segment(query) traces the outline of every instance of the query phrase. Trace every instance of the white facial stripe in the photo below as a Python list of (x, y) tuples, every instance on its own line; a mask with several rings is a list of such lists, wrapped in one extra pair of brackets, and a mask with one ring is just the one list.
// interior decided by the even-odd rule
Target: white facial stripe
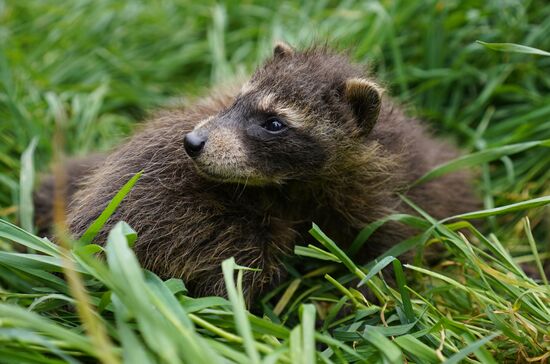
[(272, 108), (274, 101), (274, 95), (272, 94), (266, 94), (258, 101), (257, 106), (258, 104), (258, 109), (266, 111), (270, 110)]
[(273, 109), (275, 112), (285, 118), (286, 121), (291, 125), (298, 127), (303, 125), (308, 119), (308, 115), (295, 107), (291, 107), (286, 105), (276, 105)]
[[(276, 100), (276, 96), (271, 93), (267, 93), (260, 98), (256, 103), (258, 110), (274, 113), (283, 117), (288, 124), (295, 127), (301, 127), (309, 118), (307, 110), (301, 110), (295, 105)], [(215, 119), (217, 115), (213, 115), (201, 121), (195, 126), (194, 130), (197, 130), (207, 125), (211, 121)], [(248, 83), (243, 86), (243, 90), (252, 86)], [(229, 140), (235, 140), (234, 136), (228, 135), (231, 133), (227, 134)], [(226, 134), (226, 131), (219, 131), (220, 134)], [(236, 140), (237, 143), (240, 143), (240, 140)], [(248, 91), (252, 90), (251, 87)]]
[(268, 93), (258, 100), (257, 105), (258, 109), (265, 112), (272, 112), (285, 118), (288, 123), (296, 126), (300, 126), (308, 119), (308, 115), (297, 107), (296, 105), (292, 105), (287, 103), (278, 101), (274, 94)]
[(202, 127), (215, 118), (215, 116), (213, 115), (199, 122), (194, 128), (194, 130), (196, 130)]

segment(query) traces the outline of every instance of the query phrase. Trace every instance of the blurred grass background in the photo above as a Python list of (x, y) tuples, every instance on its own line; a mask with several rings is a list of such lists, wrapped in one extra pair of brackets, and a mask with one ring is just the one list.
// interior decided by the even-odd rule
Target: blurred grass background
[[(28, 194), (20, 178), (23, 153), (36, 137), (35, 169), (47, 172), (52, 153), (53, 135), (56, 123), (63, 123), (67, 153), (73, 155), (112, 148), (154, 109), (197, 96), (208, 88), (248, 74), (271, 53), (272, 41), (282, 39), (297, 47), (326, 42), (338, 49), (348, 49), (353, 59), (368, 64), (387, 85), (392, 95), (403, 103), (411, 113), (427, 120), (436, 132), (453, 140), (470, 153), (520, 143), (550, 139), (550, 57), (489, 50), (474, 41), (515, 43), (550, 51), (550, 4), (547, 0), (385, 1), (253, 1), (196, 2), (181, 0), (128, 1), (86, 0), (61, 1), (49, 0), (0, 0), (0, 217), (28, 227)], [(548, 148), (534, 148), (479, 165), (479, 189), (487, 208), (514, 203), (550, 194), (550, 154)], [(525, 233), (524, 213), (487, 218), (486, 234), (524, 260), (534, 260)], [(550, 218), (547, 207), (528, 211), (534, 236), (544, 258), (550, 250)], [(438, 288), (442, 303), (449, 299), (449, 315), (467, 312), (467, 301), (462, 295), (452, 296), (444, 286)], [(305, 293), (290, 308), (283, 320), (298, 320), (297, 304), (308, 297)], [(529, 355), (541, 355), (541, 346), (522, 344)], [(501, 357), (513, 357), (513, 344), (505, 348)], [(418, 292), (434, 294), (428, 284)], [(459, 339), (467, 343), (475, 338), (466, 335)], [(477, 358), (483, 362), (491, 362), (481, 353)], [(17, 288), (26, 291), (25, 284), (18, 281)]]

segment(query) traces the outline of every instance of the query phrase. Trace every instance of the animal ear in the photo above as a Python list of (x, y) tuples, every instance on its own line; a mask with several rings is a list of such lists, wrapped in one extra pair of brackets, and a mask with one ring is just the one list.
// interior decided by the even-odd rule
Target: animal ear
[(277, 41), (275, 45), (273, 50), (273, 54), (275, 58), (280, 58), (293, 55), (294, 54), (294, 50), (291, 46), (284, 42), (280, 41)]
[(381, 101), (383, 90), (380, 86), (373, 82), (362, 78), (350, 78), (345, 83), (345, 97), (352, 109), (357, 121), (363, 129), (366, 135), (370, 132), (378, 119), (381, 106)]

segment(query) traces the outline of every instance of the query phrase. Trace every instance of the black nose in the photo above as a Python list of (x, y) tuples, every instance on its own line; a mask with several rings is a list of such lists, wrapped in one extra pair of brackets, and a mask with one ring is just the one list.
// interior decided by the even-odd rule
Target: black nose
[(206, 137), (201, 136), (194, 132), (190, 132), (185, 135), (184, 140), (184, 147), (188, 155), (193, 158), (197, 157), (203, 149), (207, 139)]

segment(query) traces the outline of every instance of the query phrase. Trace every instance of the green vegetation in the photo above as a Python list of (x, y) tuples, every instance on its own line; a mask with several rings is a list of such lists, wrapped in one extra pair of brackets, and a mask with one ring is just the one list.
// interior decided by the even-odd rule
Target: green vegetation
[[(550, 149), (550, 6), (545, 0), (385, 1), (236, 2), (198, 4), (190, 1), (26, 0), (0, 2), (0, 363), (118, 362), (265, 363), (361, 362), (372, 363), (470, 363), (544, 362), (550, 359), (550, 287), (546, 280), (535, 280), (524, 274), (521, 263), (539, 272), (550, 253)], [(302, 46), (327, 39), (338, 48), (348, 49), (358, 62), (370, 62), (396, 98), (408, 105), (411, 112), (431, 122), (433, 129), (457, 142), (470, 154), (428, 174), (427, 179), (457, 168), (478, 168), (480, 190), (486, 210), (436, 222), (418, 207), (418, 216), (395, 215), (387, 218), (419, 227), (421, 234), (396, 246), (382, 258), (363, 267), (314, 226), (311, 233), (320, 244), (295, 248), (303, 269), (299, 272), (288, 263), (289, 279), (264, 298), (252, 315), (244, 307), (238, 278), (245, 272), (230, 259), (223, 264), (229, 298), (211, 297), (195, 299), (187, 296), (184, 282), (174, 279), (163, 282), (153, 274), (141, 270), (130, 248), (137, 236), (124, 222), (114, 228), (105, 247), (80, 244), (69, 250), (33, 235), (31, 199), (35, 172), (46, 171), (52, 158), (54, 129), (61, 130), (67, 154), (82, 154), (115, 146), (150, 110), (174, 103), (182, 95), (199, 95), (206, 87), (247, 73), (269, 54), (274, 38)], [(443, 261), (436, 267), (425, 266), (420, 258), (406, 265), (393, 257), (410, 248), (419, 252), (430, 243), (446, 247)], [(360, 233), (353, 246), (366, 245), (376, 223)], [(392, 265), (396, 283), (390, 287), (379, 273)], [(89, 242), (104, 220), (98, 220), (86, 234)], [(76, 268), (65, 280), (62, 271), (67, 264)], [(479, 231), (469, 223), (474, 217), (483, 219)], [(95, 254), (103, 249), (106, 259), (98, 260)], [(90, 295), (83, 296), (79, 281)]]

